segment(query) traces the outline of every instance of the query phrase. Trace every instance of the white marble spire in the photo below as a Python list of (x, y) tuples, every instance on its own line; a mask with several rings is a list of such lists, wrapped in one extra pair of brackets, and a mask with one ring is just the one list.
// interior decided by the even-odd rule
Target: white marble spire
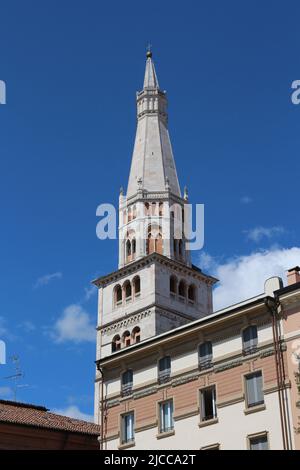
[(169, 134), (167, 126), (168, 119), (167, 112), (167, 102), (166, 93), (160, 90), (152, 57), (152, 53), (148, 50), (146, 65), (143, 90), (137, 93), (137, 128), (129, 179), (127, 191), (127, 198), (129, 198), (137, 193), (138, 189), (142, 189), (144, 191), (157, 192), (169, 190), (173, 194), (180, 197), (181, 195)]

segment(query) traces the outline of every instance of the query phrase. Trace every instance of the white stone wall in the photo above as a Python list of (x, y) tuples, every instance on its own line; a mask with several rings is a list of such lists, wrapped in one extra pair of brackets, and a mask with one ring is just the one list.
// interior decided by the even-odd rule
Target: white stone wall
[[(176, 421), (174, 426), (175, 434), (169, 437), (157, 439), (158, 429), (154, 428), (135, 433), (135, 440), (136, 444), (131, 450), (147, 449), (168, 450), (177, 449), (198, 450), (202, 447), (214, 444), (219, 443), (221, 450), (247, 450), (247, 436), (253, 434), (268, 431), (269, 445), (272, 450), (278, 450), (283, 449), (282, 443), (281, 428), (277, 392), (265, 396), (266, 409), (258, 412), (246, 415), (244, 413), (245, 403), (241, 402), (218, 409), (218, 422), (214, 424), (199, 428), (198, 424), (200, 420), (198, 415)], [(107, 449), (112, 450), (117, 449), (119, 445), (119, 440), (115, 439), (107, 442)]]

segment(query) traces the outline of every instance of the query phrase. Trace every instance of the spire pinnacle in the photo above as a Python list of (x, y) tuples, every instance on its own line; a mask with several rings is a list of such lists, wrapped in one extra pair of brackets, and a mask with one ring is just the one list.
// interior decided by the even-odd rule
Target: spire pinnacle
[(149, 43), (147, 47), (146, 57), (148, 58), (152, 58), (152, 52), (151, 48), (152, 50), (152, 45)]
[(143, 90), (151, 88), (158, 89), (159, 89), (159, 85), (152, 57), (151, 45), (149, 44), (147, 49), (146, 56), (147, 57), (144, 81)]

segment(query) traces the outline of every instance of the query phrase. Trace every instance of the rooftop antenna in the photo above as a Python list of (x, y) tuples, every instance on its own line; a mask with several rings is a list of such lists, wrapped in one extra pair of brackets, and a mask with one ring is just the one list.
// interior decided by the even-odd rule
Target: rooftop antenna
[(18, 382), (25, 377), (25, 375), (21, 369), (19, 356), (18, 355), (14, 355), (10, 357), (10, 359), (15, 369), (15, 373), (12, 375), (5, 377), (4, 378), (12, 381), (13, 385), (14, 400), (16, 403), (17, 397), (17, 392), (19, 388), (24, 388), (30, 386), (27, 384), (22, 384)]

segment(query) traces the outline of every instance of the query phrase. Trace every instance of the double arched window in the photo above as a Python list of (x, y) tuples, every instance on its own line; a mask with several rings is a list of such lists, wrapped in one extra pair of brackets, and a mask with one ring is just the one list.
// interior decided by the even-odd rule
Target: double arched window
[(132, 281), (127, 280), (123, 283), (122, 288), (120, 284), (118, 284), (114, 287), (113, 298), (113, 302), (115, 307), (117, 307), (132, 300), (132, 298), (136, 298), (136, 297), (140, 296), (141, 288), (141, 283), (140, 278), (139, 276), (135, 276)]
[(122, 334), (121, 338), (120, 335), (115, 335), (112, 341), (112, 345), (111, 348), (112, 352), (115, 352), (121, 349), (140, 342), (141, 340), (141, 331), (139, 326), (135, 326), (132, 331), (127, 330)]
[(129, 207), (126, 211), (126, 209), (123, 210), (123, 223), (124, 225), (130, 222), (136, 218), (137, 216), (137, 209), (135, 203), (134, 205)]
[(154, 224), (148, 226), (148, 230), (146, 244), (146, 253), (149, 254), (156, 252), (162, 254), (163, 252), (163, 243), (162, 238), (161, 227), (158, 226)]
[(170, 278), (170, 285), (169, 287), (170, 291), (170, 295), (173, 297), (178, 296), (181, 301), (183, 301), (187, 300), (189, 304), (193, 304), (196, 302), (197, 298), (197, 290), (195, 284), (187, 284), (185, 280), (181, 279), (178, 283), (178, 279), (175, 275), (171, 275)]
[(136, 257), (136, 242), (134, 230), (129, 233), (128, 231), (125, 242), (125, 262), (128, 263), (134, 261)]

